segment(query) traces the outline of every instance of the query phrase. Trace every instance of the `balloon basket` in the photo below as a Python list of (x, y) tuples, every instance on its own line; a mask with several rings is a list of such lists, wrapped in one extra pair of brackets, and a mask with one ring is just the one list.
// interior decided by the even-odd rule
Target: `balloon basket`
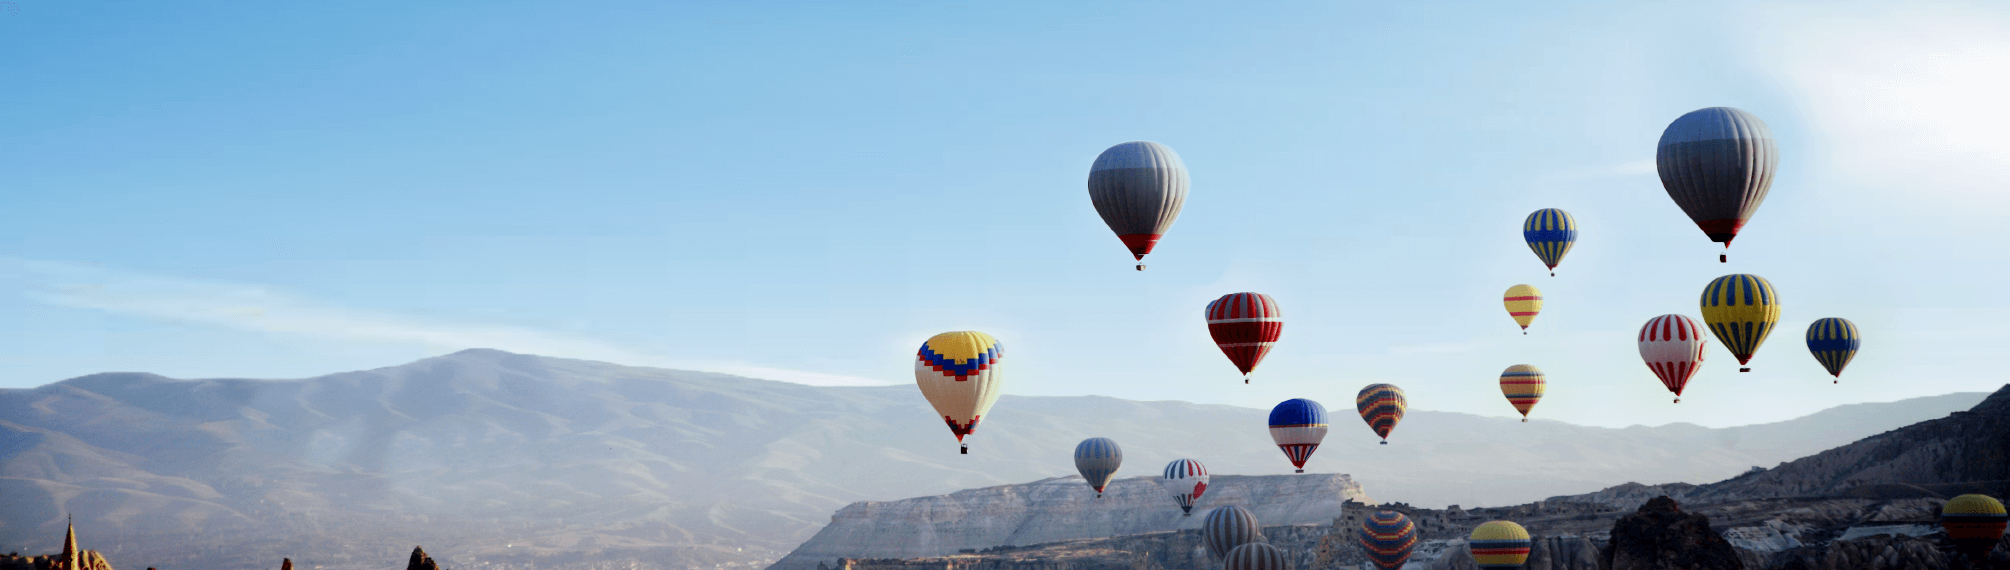
[(1302, 469), (1297, 469), (1296, 468), (1295, 473), (1300, 473), (1300, 474), (1304, 473), (1304, 470)]
[(1673, 403), (1675, 403), (1679, 404), (1680, 400), (1679, 397), (1673, 400)]
[(1387, 441), (1384, 441), (1380, 442), (1380, 445), (1387, 445), (1388, 443)]
[(1136, 265), (1136, 270), (1138, 271), (1142, 271), (1144, 270), (1146, 266), (1145, 265), (1140, 263)]
[(1527, 423), (1529, 419), (1525, 418), (1524, 418), (1520, 421), (1523, 423)]
[(1190, 511), (1183, 513), (1183, 517), (1190, 517), (1191, 515)]
[(960, 454), (968, 455), (968, 445), (963, 445), (960, 449)]
[(1725, 254), (1720, 254), (1720, 263), (1727, 263), (1727, 255)]
[(1741, 367), (1739, 370), (1741, 373), (1750, 372), (1751, 369), (1748, 367)]

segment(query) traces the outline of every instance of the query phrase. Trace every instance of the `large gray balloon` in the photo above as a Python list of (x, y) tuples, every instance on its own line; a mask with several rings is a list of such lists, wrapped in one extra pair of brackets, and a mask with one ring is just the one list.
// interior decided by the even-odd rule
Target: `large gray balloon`
[(1268, 544), (1252, 542), (1237, 547), (1230, 551), (1226, 557), (1224, 565), (1226, 570), (1290, 570), (1290, 562), (1284, 551)]
[(1682, 116), (1669, 125), (1660, 139), (1656, 156), (1657, 169), (1666, 191), (1691, 219), (1714, 241), (1728, 245), (1757, 209), (1767, 194), (1778, 163), (1778, 155), (1773, 136), (1766, 124), (1750, 113), (1735, 108), (1713, 107), (1693, 111)]
[(1141, 262), (1177, 218), (1189, 188), (1188, 174), (1179, 156), (1166, 146), (1154, 142), (1136, 141), (1119, 144), (1104, 151), (1093, 164), (1088, 181), (1088, 189), (1093, 205), (1106, 223)]
[(1234, 549), (1245, 544), (1263, 540), (1259, 525), (1252, 513), (1239, 506), (1223, 506), (1215, 509), (1208, 514), (1202, 525), (1202, 535), (1207, 548), (1215, 557), (1224, 558)]
[(1084, 440), (1077, 447), (1074, 454), (1074, 460), (1079, 472), (1090, 487), (1094, 488), (1099, 498), (1120, 466), (1123, 458), (1121, 449), (1113, 439), (1098, 437)]

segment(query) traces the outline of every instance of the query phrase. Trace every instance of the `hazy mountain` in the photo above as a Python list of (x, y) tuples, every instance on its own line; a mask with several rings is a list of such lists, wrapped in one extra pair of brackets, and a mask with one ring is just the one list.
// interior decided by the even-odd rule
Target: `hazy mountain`
[[(0, 391), (0, 549), (55, 549), (64, 512), (76, 513), (80, 532), (118, 566), (167, 566), (164, 560), (201, 561), (208, 566), (269, 566), (282, 554), (307, 568), (377, 565), (422, 542), (449, 567), (541, 555), (542, 566), (634, 555), (666, 567), (770, 562), (813, 534), (842, 506), (861, 500), (888, 500), (1072, 474), (1071, 447), (1086, 436), (1111, 436), (1126, 448), (1125, 476), (1148, 475), (1175, 457), (1199, 458), (1216, 473), (1288, 474), (1289, 465), (1267, 439), (1264, 410), (1180, 402), (1140, 402), (1101, 397), (1004, 397), (963, 454), (912, 386), (828, 388), (699, 373), (471, 350), (401, 366), (298, 380), (175, 380), (142, 373), (95, 374), (33, 389)], [(1715, 481), (1973, 405), (1986, 395), (1977, 393), (1842, 407), (1789, 422), (1716, 430), (1686, 424), (1610, 429), (1422, 411), (1411, 412), (1387, 447), (1344, 414), (1307, 471), (1349, 473), (1372, 498), (1418, 504), (1507, 504), (1601, 489), (1616, 482)]]

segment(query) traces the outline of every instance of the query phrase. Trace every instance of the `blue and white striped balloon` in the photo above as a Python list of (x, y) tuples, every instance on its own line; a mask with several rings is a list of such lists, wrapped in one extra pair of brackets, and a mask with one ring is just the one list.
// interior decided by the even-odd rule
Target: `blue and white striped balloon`
[(1097, 497), (1101, 497), (1103, 492), (1122, 462), (1122, 451), (1116, 442), (1108, 438), (1097, 437), (1084, 440), (1079, 444), (1074, 453), (1075, 465), (1087, 484), (1097, 492)]
[(1205, 468), (1200, 462), (1190, 459), (1177, 459), (1167, 465), (1160, 481), (1162, 485), (1182, 509), (1185, 516), (1190, 516), (1192, 507), (1201, 497), (1207, 489), (1209, 478)]

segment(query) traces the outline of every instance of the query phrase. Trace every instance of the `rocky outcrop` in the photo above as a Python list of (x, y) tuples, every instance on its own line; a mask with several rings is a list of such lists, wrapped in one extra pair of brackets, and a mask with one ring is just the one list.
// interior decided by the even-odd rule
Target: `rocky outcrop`
[(422, 547), (415, 547), (409, 558), (408, 565), (406, 570), (440, 570), (440, 568), (430, 556), (425, 553)]
[(1729, 541), (1712, 529), (1706, 515), (1681, 512), (1677, 502), (1665, 496), (1649, 500), (1636, 513), (1621, 518), (1610, 533), (1610, 543), (1605, 552), (1603, 567), (1609, 570), (1742, 570), (1744, 566)]
[(1152, 476), (1115, 480), (1100, 499), (1075, 476), (1042, 480), (1033, 483), (973, 489), (947, 495), (886, 502), (857, 502), (837, 512), (827, 527), (772, 567), (777, 570), (809, 570), (840, 559), (923, 558), (951, 556), (970, 550), (1199, 528), (1207, 510), (1224, 505), (1238, 505), (1251, 511), (1262, 525), (1327, 524), (1340, 515), (1349, 501), (1361, 504), (1369, 501), (1359, 486), (1342, 473), (1262, 476), (1216, 475), (1192, 516), (1183, 516)]
[[(59, 554), (35, 556), (21, 556), (17, 554), (0, 555), (0, 570), (62, 570), (64, 556)], [(78, 551), (78, 570), (112, 570), (111, 565), (95, 550)]]

